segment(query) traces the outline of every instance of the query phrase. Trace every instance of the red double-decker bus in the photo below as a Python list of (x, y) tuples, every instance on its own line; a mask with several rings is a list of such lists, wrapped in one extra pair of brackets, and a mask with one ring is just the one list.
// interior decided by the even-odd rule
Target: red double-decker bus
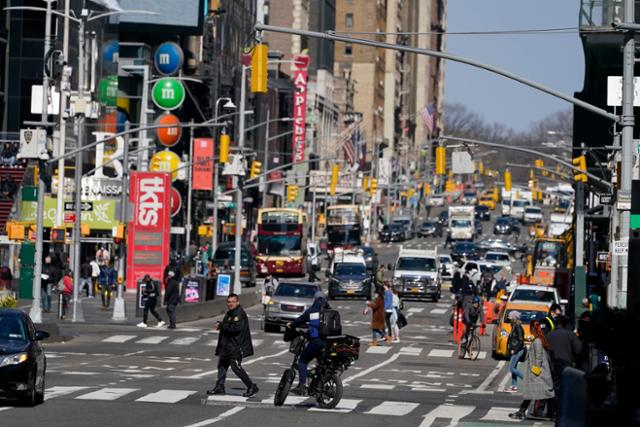
[(300, 209), (284, 208), (267, 208), (259, 209), (257, 222), (258, 226), (257, 240), (258, 244), (257, 266), (258, 274), (264, 276), (268, 273), (278, 276), (304, 276), (306, 272), (305, 252), (306, 246), (306, 231), (305, 216)]

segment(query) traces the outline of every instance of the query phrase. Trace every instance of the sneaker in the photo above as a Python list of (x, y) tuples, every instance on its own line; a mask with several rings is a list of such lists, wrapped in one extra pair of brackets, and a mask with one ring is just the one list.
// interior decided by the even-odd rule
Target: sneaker
[(225, 390), (224, 386), (216, 385), (213, 389), (207, 390), (206, 393), (208, 395), (223, 395), (225, 394)]
[(517, 412), (508, 414), (510, 415), (508, 416), (513, 419), (522, 420), (525, 418), (524, 415), (524, 413), (520, 411)]
[(165, 322), (164, 321), (160, 321), (156, 326), (158, 328), (162, 328), (165, 324)]
[(243, 397), (252, 397), (256, 395), (258, 393), (259, 389), (255, 383), (249, 386), (247, 390), (243, 395)]
[(137, 327), (145, 328), (149, 326), (145, 323), (143, 322), (139, 322), (141, 323), (137, 324)]
[(505, 389), (503, 391), (507, 393), (514, 393), (518, 391), (517, 387), (515, 386), (507, 386), (509, 387), (505, 387)]
[(296, 395), (302, 396), (306, 396), (307, 390), (306, 392), (306, 388), (304, 384), (299, 384), (298, 386), (290, 390), (290, 393)]
[(392, 342), (394, 343), (398, 343), (401, 341), (397, 338), (395, 339), (393, 339)]

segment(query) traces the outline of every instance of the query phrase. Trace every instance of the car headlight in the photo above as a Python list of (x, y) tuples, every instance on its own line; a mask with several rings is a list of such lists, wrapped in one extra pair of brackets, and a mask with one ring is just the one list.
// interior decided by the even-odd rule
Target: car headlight
[(500, 332), (500, 334), (503, 338), (504, 337), (508, 336), (508, 332), (506, 330), (502, 329)]
[(25, 353), (20, 353), (4, 356), (0, 361), (0, 367), (10, 366), (13, 365), (17, 365), (26, 362), (28, 359), (28, 355), (25, 351)]

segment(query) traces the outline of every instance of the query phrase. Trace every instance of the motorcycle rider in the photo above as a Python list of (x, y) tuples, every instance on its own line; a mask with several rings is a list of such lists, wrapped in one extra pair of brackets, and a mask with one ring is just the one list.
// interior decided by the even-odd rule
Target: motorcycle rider
[(314, 296), (314, 302), (305, 312), (292, 322), (287, 324), (287, 328), (293, 328), (308, 324), (308, 335), (309, 341), (303, 350), (298, 361), (299, 383), (297, 387), (291, 390), (291, 393), (303, 396), (306, 394), (307, 365), (325, 348), (325, 343), (321, 338), (319, 329), (320, 325), (320, 311), (324, 308), (328, 308), (328, 304), (324, 295), (321, 291), (317, 291)]

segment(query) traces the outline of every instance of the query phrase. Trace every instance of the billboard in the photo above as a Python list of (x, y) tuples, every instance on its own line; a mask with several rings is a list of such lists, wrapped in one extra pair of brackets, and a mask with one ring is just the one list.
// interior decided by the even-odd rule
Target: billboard
[(126, 279), (127, 287), (135, 287), (137, 282), (147, 274), (156, 280), (163, 280), (163, 271), (169, 260), (170, 233), (171, 223), (170, 216), (171, 208), (170, 204), (171, 182), (169, 174), (164, 172), (131, 172), (130, 179), (130, 201), (133, 212), (128, 223), (127, 246), (127, 275)]
[(294, 70), (293, 74), (294, 94), (293, 127), (293, 162), (301, 162), (305, 160), (306, 124), (307, 83), (307, 68), (309, 61), (309, 56), (305, 55), (296, 55), (294, 58)]
[(195, 138), (193, 141), (193, 161), (192, 188), (195, 190), (204, 190), (213, 191), (214, 164), (214, 143), (212, 138)]
[(202, 35), (205, 1), (201, 0), (119, 0), (121, 8), (125, 10), (142, 10), (156, 13), (155, 15), (137, 14), (122, 14), (111, 19), (110, 24), (119, 24), (120, 30), (138, 32), (144, 31), (149, 32), (165, 32), (169, 34), (185, 34)]

